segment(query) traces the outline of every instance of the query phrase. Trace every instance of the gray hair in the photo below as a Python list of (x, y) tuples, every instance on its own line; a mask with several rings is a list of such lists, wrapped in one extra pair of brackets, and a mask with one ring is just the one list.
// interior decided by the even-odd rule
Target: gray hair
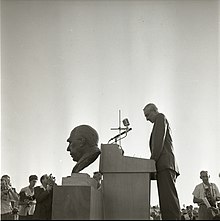
[(156, 105), (152, 103), (150, 103), (146, 105), (143, 110), (148, 109), (151, 111), (151, 110), (154, 111), (158, 111), (158, 109)]

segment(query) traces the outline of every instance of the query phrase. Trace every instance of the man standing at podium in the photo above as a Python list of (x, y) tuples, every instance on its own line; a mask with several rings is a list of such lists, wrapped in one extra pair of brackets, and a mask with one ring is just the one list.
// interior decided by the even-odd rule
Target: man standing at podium
[(169, 124), (164, 114), (158, 112), (158, 109), (155, 104), (149, 103), (144, 107), (143, 111), (147, 121), (149, 121), (154, 124), (153, 127), (149, 143), (150, 147), (151, 155), (150, 159), (155, 160), (157, 173), (156, 175), (157, 183), (159, 198), (160, 208), (163, 221), (164, 220), (180, 220), (180, 208), (178, 196), (175, 184), (176, 179), (179, 174), (179, 170), (175, 160), (173, 149), (172, 141)]

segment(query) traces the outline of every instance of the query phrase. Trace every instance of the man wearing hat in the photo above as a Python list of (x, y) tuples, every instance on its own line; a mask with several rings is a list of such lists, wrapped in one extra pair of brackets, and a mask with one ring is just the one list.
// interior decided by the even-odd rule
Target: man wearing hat
[(34, 197), (34, 188), (38, 179), (39, 178), (35, 175), (30, 175), (29, 178), (29, 186), (22, 188), (19, 194), (20, 197), (19, 202), (19, 219), (22, 220), (28, 220), (32, 219), (35, 209), (36, 204), (36, 200)]

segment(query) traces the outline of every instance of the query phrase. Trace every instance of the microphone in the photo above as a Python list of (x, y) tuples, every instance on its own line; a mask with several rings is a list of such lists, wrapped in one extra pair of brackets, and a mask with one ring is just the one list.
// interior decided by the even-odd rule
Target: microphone
[(133, 129), (131, 128), (130, 128), (125, 131), (117, 135), (109, 140), (109, 142), (116, 139), (122, 135), (123, 135), (130, 131), (131, 130)]
[(129, 120), (126, 118), (122, 121), (124, 126), (127, 127), (130, 125)]

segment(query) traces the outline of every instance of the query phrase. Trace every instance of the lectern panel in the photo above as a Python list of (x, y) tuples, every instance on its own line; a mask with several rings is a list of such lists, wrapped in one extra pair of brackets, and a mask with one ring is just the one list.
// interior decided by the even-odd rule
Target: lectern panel
[(147, 182), (149, 179), (149, 174), (137, 173), (108, 173), (104, 175), (103, 187), (104, 193), (104, 218), (112, 220), (121, 219), (127, 219), (145, 220), (149, 218), (149, 211), (148, 206), (150, 199), (149, 191), (150, 189), (149, 182)]
[(131, 157), (123, 155), (122, 151), (117, 144), (101, 144), (100, 170), (103, 174), (103, 207), (104, 219), (111, 220), (121, 219), (122, 220), (126, 219), (133, 220), (146, 220), (150, 218), (150, 174), (156, 171), (155, 165), (155, 161), (148, 159)]

